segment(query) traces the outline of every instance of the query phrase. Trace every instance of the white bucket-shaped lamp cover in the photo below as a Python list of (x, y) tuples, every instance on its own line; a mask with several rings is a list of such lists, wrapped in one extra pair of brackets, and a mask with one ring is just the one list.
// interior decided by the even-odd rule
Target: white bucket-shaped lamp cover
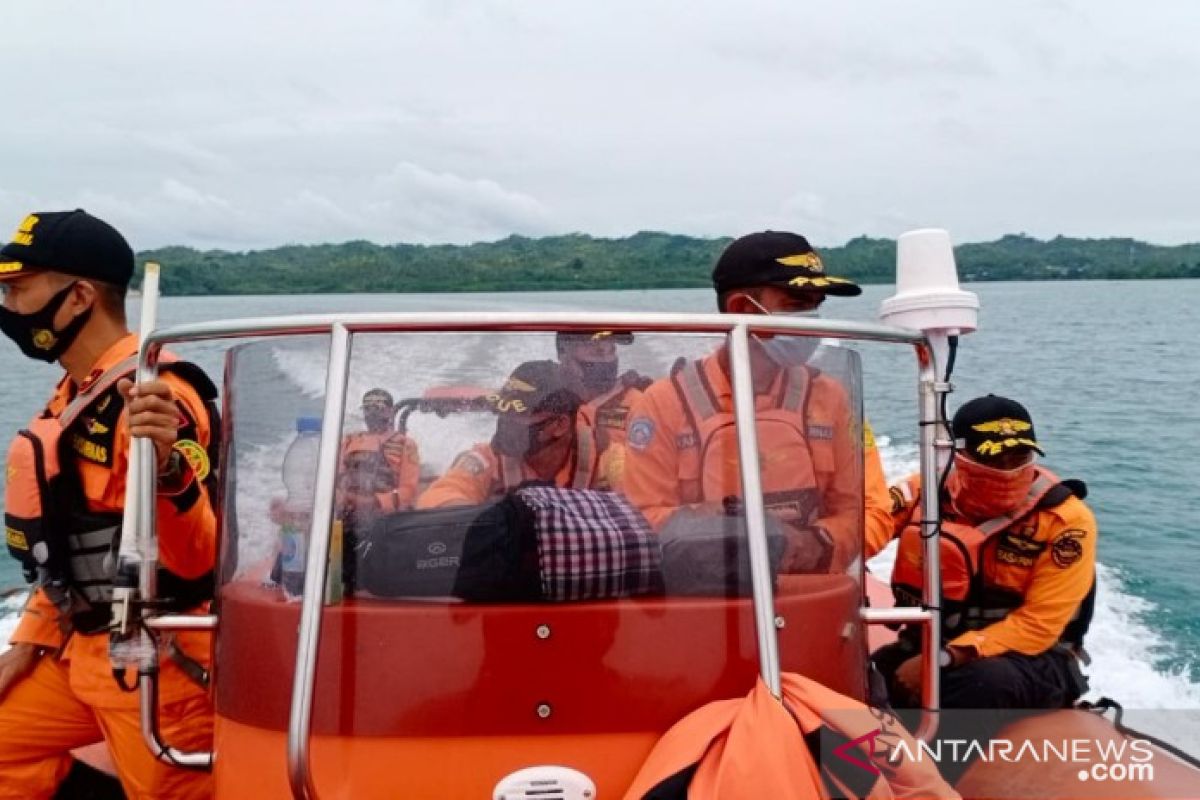
[(976, 294), (960, 289), (953, 248), (948, 232), (942, 229), (919, 229), (902, 234), (897, 241), (896, 293), (881, 303), (880, 318), (886, 324), (925, 332), (933, 345), (938, 364), (938, 375), (944, 375), (947, 337), (973, 332), (977, 327), (979, 301)]

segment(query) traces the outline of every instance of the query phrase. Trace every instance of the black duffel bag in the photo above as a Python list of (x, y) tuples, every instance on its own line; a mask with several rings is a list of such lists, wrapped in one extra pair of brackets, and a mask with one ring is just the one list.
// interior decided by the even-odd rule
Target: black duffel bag
[(374, 521), (355, 548), (358, 587), (380, 597), (453, 597), (478, 602), (581, 601), (662, 593), (662, 580), (658, 542), (642, 515), (620, 496), (609, 492), (568, 489), (530, 483), (499, 499), (484, 505), (392, 513)]
[(357, 586), (379, 597), (451, 597), (480, 602), (515, 602), (540, 600), (541, 590), (535, 535), (531, 514), (509, 496), (481, 505), (397, 512), (375, 519), (356, 546)]

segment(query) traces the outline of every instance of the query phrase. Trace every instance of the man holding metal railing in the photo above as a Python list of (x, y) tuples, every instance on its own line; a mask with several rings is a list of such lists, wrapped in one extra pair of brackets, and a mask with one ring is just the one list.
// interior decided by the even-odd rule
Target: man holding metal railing
[(385, 513), (411, 509), (415, 503), (419, 484), (420, 461), (418, 446), (414, 440), (394, 428), (396, 410), (392, 394), (381, 388), (372, 388), (362, 398), (362, 411), (367, 430), (349, 434), (344, 439), (341, 452), (340, 503), (344, 520), (346, 514), (367, 519)]
[[(942, 708), (1024, 709), (1070, 707), (1087, 688), (1078, 663), (1085, 658), (1083, 639), (1091, 619), (1095, 585), (1096, 521), (1083, 500), (1087, 491), (1081, 480), (1061, 480), (1034, 460), (1042, 451), (1028, 410), (1009, 398), (989, 395), (966, 402), (951, 421), (956, 451), (942, 490), (941, 559), (943, 646), (939, 653)], [(899, 605), (920, 605), (923, 583), (921, 550), (926, 529), (922, 527), (920, 500), (923, 488), (917, 475), (893, 485), (893, 535), (900, 540), (891, 582)], [(919, 705), (921, 673), (920, 646), (915, 632), (904, 630), (896, 643), (881, 648), (872, 658), (885, 679), (893, 705), (906, 708)], [(886, 541), (868, 544), (870, 554)]]
[[(767, 512), (786, 524), (781, 570), (791, 572), (842, 571), (859, 556), (864, 522), (859, 499), (864, 493), (867, 517), (888, 521), (886, 483), (871, 435), (863, 436), (864, 470), (859, 470), (849, 400), (841, 384), (807, 364), (820, 339), (755, 333), (751, 343), (751, 368), (755, 391), (760, 453), (767, 454), (762, 471)], [(679, 364), (670, 376), (651, 385), (633, 407), (628, 427), (624, 484), (626, 494), (660, 533), (680, 510), (736, 514), (742, 486), (736, 472), (736, 445), (729, 350), (724, 347), (699, 361)], [(729, 245), (714, 267), (713, 278), (720, 311), (735, 314), (816, 316), (827, 295), (854, 296), (862, 292), (854, 282), (826, 274), (820, 258), (804, 237), (790, 233), (767, 231), (742, 237)]]
[[(0, 327), (31, 359), (60, 363), (66, 371), (43, 411), (13, 441), (7, 469), (5, 520), (7, 546), (35, 586), (7, 651), (0, 655), (0, 799), (50, 798), (71, 767), (71, 749), (106, 740), (128, 798), (202, 798), (212, 793), (208, 774), (173, 768), (156, 759), (141, 737), (138, 694), (115, 681), (109, 653), (110, 610), (132, 434), (152, 440), (159, 473), (157, 500), (161, 565), (159, 584), (167, 609), (201, 608), (211, 597), (217, 527), (209, 493), (216, 390), (200, 369), (164, 355), (161, 380), (134, 386), (128, 378), (136, 372), (137, 338), (127, 327), (123, 301), (134, 270), (134, 254), (123, 237), (105, 222), (79, 210), (29, 214), (0, 254), (0, 287), (5, 292)], [(189, 631), (162, 643), (173, 657), (164, 661), (160, 676), (160, 724), (166, 740), (188, 750), (211, 750), (212, 710), (207, 688), (208, 633)]]

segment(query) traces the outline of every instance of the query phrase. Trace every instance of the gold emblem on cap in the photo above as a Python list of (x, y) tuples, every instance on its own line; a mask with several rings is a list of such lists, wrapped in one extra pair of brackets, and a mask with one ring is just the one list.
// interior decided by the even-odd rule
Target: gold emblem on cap
[(1020, 420), (1009, 418), (1000, 419), (973, 425), (971, 429), (985, 433), (995, 433), (1007, 437), (1013, 437), (1032, 428), (1030, 423)]
[(53, 332), (47, 329), (38, 329), (33, 332), (32, 340), (35, 347), (42, 350), (49, 350), (53, 348), (57, 341), (57, 339)]
[(819, 256), (814, 252), (809, 252), (776, 258), (776, 262), (785, 266), (806, 268), (815, 272), (819, 273), (823, 272), (823, 264)]
[(30, 214), (21, 222), (13, 238), (13, 244), (25, 246), (33, 245), (33, 230), (40, 220), (36, 215)]
[(23, 267), (22, 262), (2, 262), (0, 265), (0, 274), (7, 274), (20, 271)]
[(831, 276), (813, 277), (799, 276), (788, 281), (788, 285), (800, 288), (824, 288), (838, 284), (847, 284), (852, 282), (848, 280)]
[(980, 443), (976, 448), (976, 452), (984, 456), (992, 456), (1000, 454), (1005, 449), (1024, 445), (1031, 448), (1038, 448), (1037, 443), (1031, 439), (1022, 437), (1011, 437), (1006, 439), (996, 440), (986, 440)]
[(502, 388), (502, 391), (512, 391), (528, 393), (537, 392), (537, 388), (517, 378), (509, 378)]

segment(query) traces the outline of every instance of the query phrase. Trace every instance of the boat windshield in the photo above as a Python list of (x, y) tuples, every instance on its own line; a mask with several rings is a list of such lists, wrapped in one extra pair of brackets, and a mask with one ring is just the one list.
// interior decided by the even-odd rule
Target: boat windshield
[[(353, 333), (334, 494), (331, 555), (318, 659), (313, 725), (314, 734), (403, 736), (572, 734), (661, 730), (706, 701), (745, 694), (758, 672), (747, 528), (726, 334), (670, 332), (472, 332)], [(781, 665), (855, 697), (865, 693), (864, 634), (859, 619), (864, 508), (860, 364), (856, 351), (808, 336), (762, 334), (749, 339), (759, 463)], [(257, 340), (228, 353), (217, 694), (219, 713), (241, 723), (281, 730), (287, 725), (307, 539), (312, 514), (330, 338), (313, 335)]]

